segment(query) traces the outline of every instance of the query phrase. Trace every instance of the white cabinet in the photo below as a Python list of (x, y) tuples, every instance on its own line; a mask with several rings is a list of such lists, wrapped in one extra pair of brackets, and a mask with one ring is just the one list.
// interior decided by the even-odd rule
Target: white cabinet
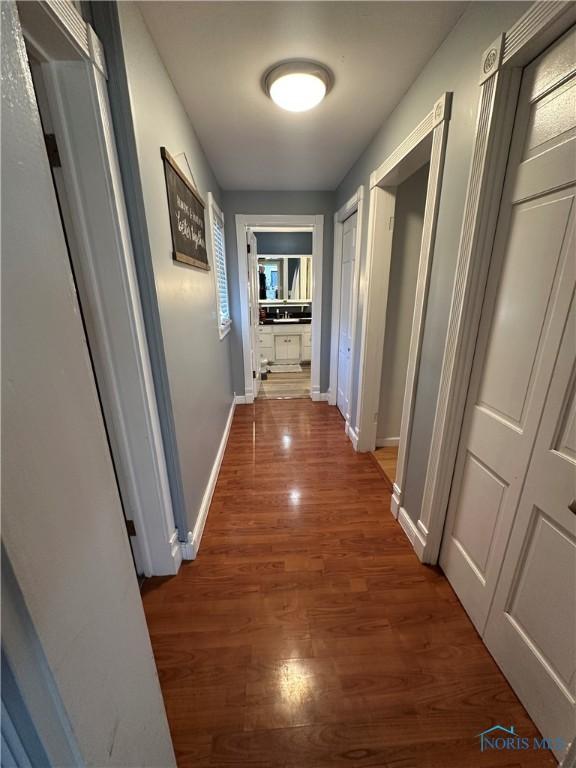
[(259, 358), (261, 365), (263, 360), (267, 360), (269, 362), (274, 362), (274, 336), (272, 332), (273, 329), (269, 326), (259, 326), (258, 335), (258, 346)]
[(301, 343), (302, 347), (301, 352), (301, 361), (311, 361), (311, 330), (310, 326), (305, 326), (305, 330), (303, 332), (301, 336)]
[(275, 343), (275, 357), (276, 361), (300, 361), (301, 338), (300, 335), (275, 335), (274, 339)]
[(304, 361), (309, 362), (311, 358), (311, 326), (307, 324), (284, 324), (280, 323), (273, 325), (263, 325), (259, 326), (257, 335), (259, 356), (260, 360), (265, 359), (271, 363), (278, 362), (297, 362)]

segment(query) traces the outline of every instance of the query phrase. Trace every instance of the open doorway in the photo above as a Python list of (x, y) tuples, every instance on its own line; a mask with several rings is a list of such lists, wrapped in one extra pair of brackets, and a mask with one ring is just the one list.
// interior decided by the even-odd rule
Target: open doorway
[(390, 267), (389, 292), (386, 313), (386, 320), (374, 457), (392, 487), (396, 479), (396, 475), (404, 395), (408, 364), (408, 359), (412, 326), (426, 203), (429, 164), (425, 164), (397, 187)]
[(252, 230), (257, 246), (255, 257), (257, 266), (258, 289), (258, 332), (255, 340), (260, 384), (256, 396), (262, 399), (280, 399), (311, 397), (311, 326), (313, 314), (312, 298), (312, 228), (304, 230)]
[(378, 448), (385, 449), (378, 455), (392, 488), (391, 510), (413, 542), (422, 542), (421, 534), (403, 506), (404, 482), (411, 438), (413, 414), (420, 363), (423, 331), (441, 188), (451, 101), (451, 93), (445, 93), (434, 105), (426, 116), (394, 151), (371, 175), (370, 205), (365, 290), (363, 306), (358, 392), (354, 424), (348, 432), (357, 451), (374, 451)]
[(303, 398), (320, 399), (320, 350), (323, 216), (246, 216), (236, 215), (245, 377), (245, 402), (250, 403), (256, 398), (265, 400)]

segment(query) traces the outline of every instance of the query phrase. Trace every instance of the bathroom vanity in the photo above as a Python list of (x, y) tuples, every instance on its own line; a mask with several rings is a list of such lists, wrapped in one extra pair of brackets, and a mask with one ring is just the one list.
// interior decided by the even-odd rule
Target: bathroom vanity
[(311, 361), (312, 273), (312, 263), (311, 256), (259, 256), (258, 261), (260, 276), (260, 293), (259, 301), (260, 323), (258, 327), (258, 348), (260, 361), (267, 360), (270, 365), (307, 362)]
[(290, 363), (307, 362), (311, 360), (311, 326), (310, 321), (296, 319), (276, 322), (272, 324), (260, 324), (258, 331), (258, 341), (260, 360), (266, 359), (270, 363)]

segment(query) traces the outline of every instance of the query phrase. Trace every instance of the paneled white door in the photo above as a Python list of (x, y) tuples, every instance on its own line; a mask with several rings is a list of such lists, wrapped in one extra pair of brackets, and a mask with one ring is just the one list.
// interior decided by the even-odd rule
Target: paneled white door
[(574, 275), (572, 275), (572, 304), (529, 468), (486, 628), (485, 642), (545, 737), (569, 742), (575, 736), (576, 722), (576, 511), (576, 308), (574, 302)]
[(345, 419), (349, 420), (350, 412), (350, 368), (351, 362), (350, 355), (352, 344), (352, 322), (353, 294), (355, 267), (355, 259), (357, 228), (357, 213), (353, 213), (343, 224), (342, 241), (342, 254), (340, 296), (340, 316), (338, 346), (337, 393), (337, 406)]
[(248, 287), (250, 323), (251, 352), (253, 375), (254, 398), (258, 395), (261, 383), (260, 362), (259, 337), (259, 283), (258, 264), (257, 239), (253, 231), (249, 229), (247, 232), (247, 240), (248, 246), (247, 251), (248, 273), (249, 286)]
[[(469, 614), (545, 737), (573, 736), (574, 708), (576, 609), (574, 586), (576, 563), (574, 546), (575, 516), (567, 510), (574, 482), (573, 405), (567, 403), (574, 376), (574, 317), (569, 314), (575, 290), (574, 235), (576, 163), (576, 35), (573, 29), (525, 70), (465, 415), (440, 559), (441, 565)], [(497, 590), (487, 630), (486, 623)]]

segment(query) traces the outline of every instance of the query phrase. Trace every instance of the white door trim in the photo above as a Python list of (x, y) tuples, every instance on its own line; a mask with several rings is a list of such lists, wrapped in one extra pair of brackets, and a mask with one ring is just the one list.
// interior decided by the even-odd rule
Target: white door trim
[(137, 534), (134, 549), (138, 568), (145, 576), (176, 574), (180, 565), (182, 556), (173, 514), (167, 471), (125, 204), (107, 93), (105, 62), (102, 46), (95, 32), (82, 18), (72, 3), (45, 2), (20, 4), (19, 9), (24, 35), (41, 61), (44, 80), (62, 165), (62, 176), (73, 222), (75, 245), (73, 257), (85, 305), (86, 322), (91, 334), (91, 350), (99, 377), (99, 386), (127, 518), (133, 520)]
[[(331, 335), (330, 380), (328, 395), (328, 401), (330, 405), (336, 405), (338, 381), (338, 340), (340, 328), (342, 247), (343, 227), (345, 221), (357, 212), (354, 274), (352, 287), (351, 330), (352, 343), (350, 353), (350, 360), (347, 387), (349, 401), (351, 397), (353, 366), (355, 346), (357, 313), (362, 241), (361, 237), (363, 216), (364, 186), (360, 185), (354, 194), (334, 215), (334, 245), (333, 268), (332, 312)], [(345, 428), (347, 435), (350, 425), (350, 414), (347, 415)]]
[(375, 450), (385, 332), (389, 274), (392, 251), (392, 230), (397, 186), (429, 160), (430, 165), (412, 326), (400, 433), (397, 472), (391, 506), (394, 516), (398, 517), (403, 498), (402, 490), (410, 439), (430, 273), (433, 254), (451, 102), (451, 93), (444, 93), (422, 121), (371, 176), (367, 258), (365, 273), (365, 294), (360, 356), (360, 372), (354, 433), (357, 437), (357, 448), (361, 451)]
[(255, 397), (253, 381), (251, 354), (246, 231), (247, 227), (287, 230), (301, 228), (312, 228), (313, 241), (312, 254), (312, 278), (313, 282), (312, 301), (312, 321), (311, 325), (312, 345), (311, 378), (311, 400), (318, 401), (323, 399), (320, 390), (320, 373), (322, 292), (323, 238), (324, 215), (240, 214), (235, 214), (238, 267), (238, 284), (240, 299), (241, 331), (244, 372), (244, 403), (253, 403)]
[(418, 528), (422, 543), (420, 556), (424, 563), (437, 563), (463, 418), (489, 265), (491, 259), (497, 220), (519, 91), (522, 68), (544, 50), (576, 21), (576, 7), (568, 2), (536, 3), (482, 55), (480, 75), (480, 96), (475, 139), (468, 186), (438, 397)]

